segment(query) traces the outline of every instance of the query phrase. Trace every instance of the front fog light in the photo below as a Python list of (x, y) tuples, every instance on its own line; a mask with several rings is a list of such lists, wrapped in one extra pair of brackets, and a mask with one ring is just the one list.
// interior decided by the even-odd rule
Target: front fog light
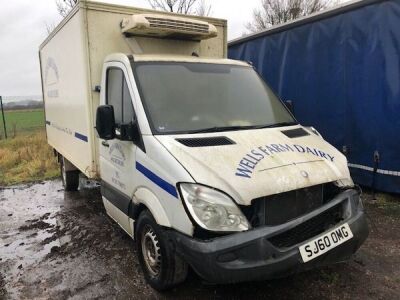
[(182, 183), (179, 187), (186, 206), (192, 217), (202, 228), (213, 231), (243, 231), (248, 230), (250, 226), (246, 218), (231, 198), (223, 193), (211, 188), (196, 184)]

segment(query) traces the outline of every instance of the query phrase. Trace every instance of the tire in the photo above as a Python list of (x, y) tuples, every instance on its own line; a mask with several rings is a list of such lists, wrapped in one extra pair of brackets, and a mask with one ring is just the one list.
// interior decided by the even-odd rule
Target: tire
[(64, 158), (62, 157), (60, 161), (60, 169), (62, 180), (62, 181), (65, 191), (77, 191), (79, 186), (79, 174), (80, 172), (78, 170), (66, 171), (65, 168)]
[(145, 210), (140, 215), (137, 222), (136, 231), (136, 246), (140, 264), (146, 280), (149, 285), (156, 290), (163, 291), (170, 289), (181, 283), (186, 279), (188, 271), (188, 266), (186, 262), (177, 255), (172, 246), (166, 238), (161, 227), (158, 225), (149, 211)]

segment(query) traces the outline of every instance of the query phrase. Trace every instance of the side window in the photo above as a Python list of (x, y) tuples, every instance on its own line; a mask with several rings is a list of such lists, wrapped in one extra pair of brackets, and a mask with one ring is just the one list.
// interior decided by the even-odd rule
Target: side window
[(134, 114), (132, 100), (126, 80), (124, 80), (123, 83), (123, 105), (122, 103), (123, 109), (123, 122), (125, 123), (129, 123), (133, 121), (134, 121)]
[(122, 86), (124, 78), (123, 72), (121, 69), (111, 68), (107, 70), (107, 101), (106, 99), (108, 105), (112, 105), (114, 109), (115, 120), (116, 124), (122, 124)]
[(132, 101), (127, 83), (124, 75), (122, 70), (117, 68), (111, 68), (107, 70), (107, 98), (106, 100), (107, 104), (112, 105), (114, 109), (115, 121), (117, 125), (124, 123), (125, 124), (132, 122), (134, 119), (134, 113)]

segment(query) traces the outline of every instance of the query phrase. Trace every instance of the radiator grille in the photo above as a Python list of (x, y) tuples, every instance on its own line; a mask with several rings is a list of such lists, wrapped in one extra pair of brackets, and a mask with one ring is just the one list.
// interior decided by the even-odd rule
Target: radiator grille
[(281, 248), (285, 248), (293, 246), (303, 242), (311, 238), (320, 234), (339, 223), (339, 222), (343, 220), (343, 204), (341, 203), (333, 207), (303, 223), (281, 234), (274, 236), (268, 240), (276, 247)]
[(209, 25), (207, 24), (198, 23), (187, 21), (179, 20), (167, 19), (152, 17), (147, 17), (145, 18), (149, 21), (150, 27), (154, 28), (167, 29), (172, 30), (183, 31), (193, 33), (204, 33), (208, 34), (209, 32)]
[(259, 198), (252, 201), (252, 205), (248, 207), (242, 207), (242, 210), (253, 227), (257, 227), (266, 225), (273, 226), (283, 224), (317, 209), (332, 200), (341, 190), (332, 183), (327, 183), (284, 193)]

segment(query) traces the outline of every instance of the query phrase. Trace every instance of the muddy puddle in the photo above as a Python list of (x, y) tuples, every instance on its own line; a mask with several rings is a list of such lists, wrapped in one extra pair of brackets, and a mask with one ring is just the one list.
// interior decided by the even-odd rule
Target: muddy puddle
[[(137, 274), (138, 267), (134, 263), (133, 243), (105, 214), (98, 189), (94, 183), (87, 184), (78, 192), (65, 194), (60, 181), (50, 181), (44, 183), (7, 189), (0, 191), (0, 269), (2, 276), (2, 290), (0, 297), (13, 299), (52, 298), (64, 299), (69, 298), (105, 298), (112, 297), (133, 284), (136, 280), (128, 280), (128, 276), (139, 278), (141, 286), (145, 286), (141, 276)], [(126, 278), (116, 279), (124, 273)], [(118, 266), (123, 266), (125, 270), (120, 270)]]
[(389, 215), (375, 203), (367, 204), (368, 213), (374, 221), (374, 227), (367, 242), (353, 259), (349, 262), (273, 281), (219, 286), (207, 284), (192, 273), (183, 285), (165, 294), (156, 293), (145, 283), (135, 254), (133, 241), (106, 215), (101, 200), (99, 188), (94, 182), (81, 181), (81, 189), (77, 192), (65, 192), (60, 181), (56, 180), (30, 185), (24, 185), (0, 190), (0, 299), (176, 299), (246, 299), (250, 298), (281, 299), (400, 299), (400, 217), (396, 215)]

